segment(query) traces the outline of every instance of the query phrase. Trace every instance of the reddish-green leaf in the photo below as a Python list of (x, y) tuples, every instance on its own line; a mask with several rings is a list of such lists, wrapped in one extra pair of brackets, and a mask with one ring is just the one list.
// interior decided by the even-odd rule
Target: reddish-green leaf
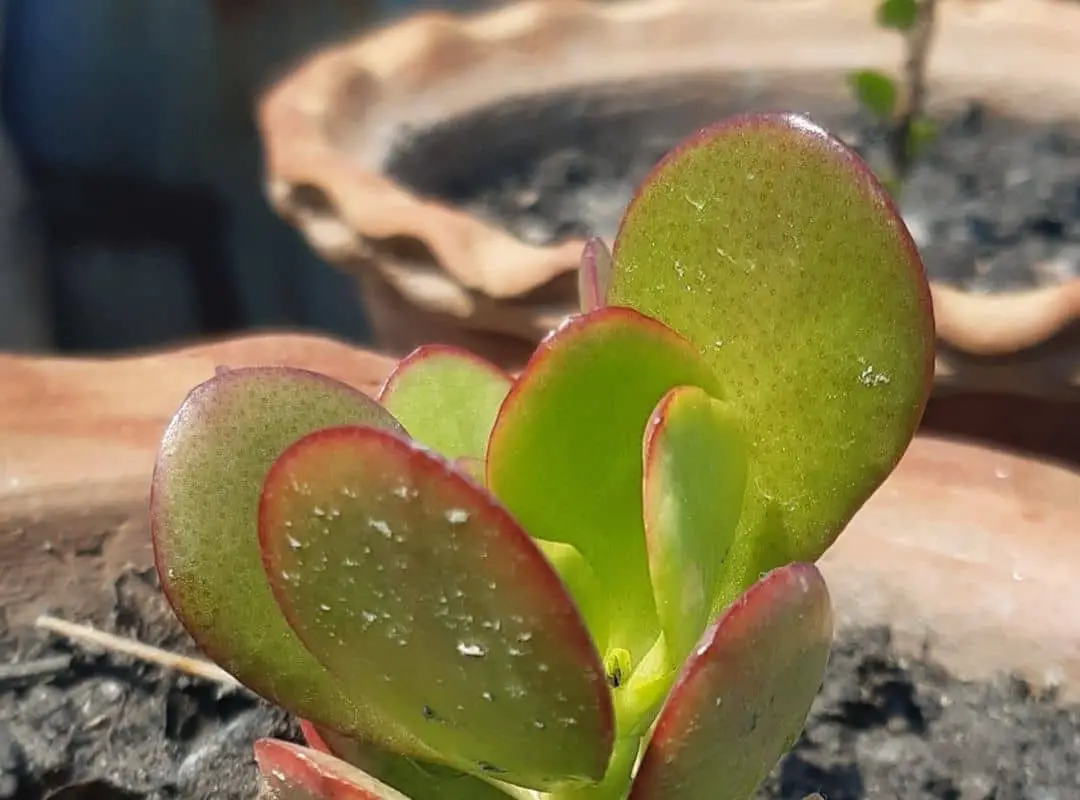
[(376, 706), (452, 766), (536, 788), (579, 784), (602, 776), (613, 744), (613, 713), (600, 659), (578, 612), (555, 572), (531, 539), (493, 498), (438, 456), (397, 435), (374, 428), (350, 426), (316, 432), (291, 445), (272, 467), (265, 484), (259, 514), (265, 566), (277, 601), (303, 642), (332, 673), (348, 683), (354, 701)]
[(644, 516), (650, 574), (670, 663), (677, 668), (696, 643), (711, 616), (715, 587), (740, 517), (746, 485), (747, 447), (739, 423), (730, 406), (693, 387), (679, 387), (666, 394), (651, 416), (644, 440)]
[(343, 761), (323, 752), (275, 739), (262, 739), (254, 744), (254, 754), (259, 773), (258, 800), (410, 800), (410, 798)]
[(370, 398), (342, 383), (312, 372), (280, 367), (226, 369), (191, 391), (166, 431), (158, 455), (151, 491), (151, 522), (157, 565), (165, 593), (181, 620), (203, 649), (217, 662), (253, 690), (292, 711), (346, 731), (365, 733), (415, 752), (391, 722), (345, 700), (338, 685), (302, 645), (285, 622), (266, 582), (258, 543), (257, 514), (261, 484), (272, 462), (293, 440), (322, 427), (357, 422), (400, 430), (393, 418)]
[(744, 418), (752, 452), (751, 499), (724, 570), (720, 606), (731, 600), (763, 571), (794, 560), (815, 561), (896, 464), (921, 418), (932, 374), (934, 333), (928, 286), (916, 248), (884, 189), (854, 152), (804, 117), (788, 113), (742, 116), (700, 132), (669, 154), (643, 183), (627, 211), (616, 241), (608, 304), (630, 306), (671, 326), (697, 346), (726, 388), (725, 398)]
[(751, 587), (705, 633), (665, 703), (633, 784), (629, 800), (746, 800), (798, 737), (822, 680), (832, 636), (832, 612), (827, 588), (817, 568), (809, 564), (794, 564), (774, 570)]
[(305, 720), (301, 725), (301, 730), (309, 746), (332, 755), (360, 769), (380, 781), (404, 793), (412, 800), (507, 800), (508, 795), (496, 786), (478, 777), (441, 765), (421, 762), (380, 749), (368, 743), (346, 737), (326, 729), (320, 729)]
[(502, 407), (491, 436), (488, 455), (488, 486), (533, 537), (574, 546), (591, 566), (604, 597), (609, 639), (599, 642), (602, 649), (625, 648), (636, 666), (652, 645), (659, 631), (646, 559), (642, 504), (642, 441), (649, 416), (661, 397), (676, 385), (696, 385), (719, 397), (719, 382), (694, 347), (661, 324), (626, 308), (607, 308), (571, 318), (540, 345)]
[(580, 308), (583, 314), (603, 307), (611, 270), (611, 254), (601, 238), (593, 237), (586, 242), (578, 272)]
[(399, 363), (388, 378), (379, 396), (379, 401), (407, 429), (414, 440), (451, 459), (462, 457), (482, 459), (486, 450), (487, 440), (499, 407), (511, 386), (511, 378), (494, 365), (465, 350), (445, 345), (427, 345), (417, 349)]

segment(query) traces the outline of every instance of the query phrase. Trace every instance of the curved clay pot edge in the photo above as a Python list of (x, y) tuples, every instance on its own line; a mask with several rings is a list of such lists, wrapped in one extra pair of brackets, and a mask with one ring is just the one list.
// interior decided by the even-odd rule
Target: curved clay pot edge
[[(330, 106), (345, 93), (351, 95), (352, 108), (364, 107), (376, 139), (387, 106), (430, 101), (429, 82), (448, 70), (455, 75), (454, 101), (476, 105), (476, 93), (492, 80), (472, 77), (492, 51), (544, 63), (545, 56), (566, 45), (567, 36), (604, 37), (615, 43), (644, 35), (669, 57), (654, 68), (689, 66), (665, 48), (697, 21), (728, 30), (768, 27), (770, 41), (786, 32), (807, 41), (818, 34), (844, 46), (791, 48), (757, 47), (744, 56), (725, 54), (737, 67), (782, 68), (777, 50), (789, 66), (837, 65), (838, 52), (858, 50), (859, 64), (894, 69), (900, 59), (897, 36), (876, 29), (864, 3), (848, 0), (734, 0), (713, 4), (659, 0), (602, 4), (573, 0), (529, 0), (476, 16), (460, 17), (444, 12), (428, 12), (314, 56), (265, 95), (258, 110), (270, 180), (269, 194), (280, 214), (296, 222), (319, 252), (331, 262), (365, 264), (372, 256), (368, 241), (411, 236), (428, 246), (447, 275), (404, 269), (385, 277), (400, 289), (415, 280), (442, 282), (439, 311), (467, 318), (485, 298), (515, 298), (576, 267), (582, 244), (579, 240), (536, 248), (455, 208), (421, 198), (345, 153), (338, 143)], [(1063, 59), (1080, 38), (1080, 6), (1047, 0), (947, 1), (942, 7), (930, 69), (932, 84), (959, 84), (1006, 97), (1039, 90), (1040, 102), (1027, 104), (1025, 113), (1075, 114), (1080, 105), (1080, 84)], [(987, 296), (934, 285), (939, 340), (958, 358), (1008, 355), (1050, 339), (1080, 317), (1080, 280), (1050, 288)], [(329, 198), (331, 209), (316, 215), (291, 200), (294, 188), (314, 185)], [(605, 65), (608, 75), (625, 68), (640, 75), (641, 54), (634, 49), (634, 66)], [(1069, 387), (1080, 387), (1080, 373), (1064, 378)], [(386, 144), (358, 143), (361, 150)]]
[(0, 616), (10, 624), (32, 621), (34, 615), (54, 605), (70, 613), (84, 614), (112, 590), (113, 583), (127, 567), (150, 568), (152, 559), (148, 528), (148, 497), (151, 469), (164, 429), (188, 392), (220, 366), (288, 365), (320, 371), (374, 395), (395, 362), (389, 358), (320, 336), (260, 334), (162, 351), (111, 359), (39, 357), (0, 354), (0, 539)]

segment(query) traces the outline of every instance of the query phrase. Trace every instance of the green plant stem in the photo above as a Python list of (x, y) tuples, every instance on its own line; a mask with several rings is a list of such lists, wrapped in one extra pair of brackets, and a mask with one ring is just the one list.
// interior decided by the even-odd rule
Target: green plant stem
[(549, 800), (625, 800), (630, 788), (631, 780), (641, 746), (641, 737), (629, 736), (616, 741), (611, 760), (607, 772), (600, 783), (577, 789), (566, 790), (544, 796)]
[(919, 0), (915, 22), (905, 35), (907, 54), (904, 70), (904, 89), (889, 137), (889, 150), (895, 173), (895, 183), (901, 187), (906, 180), (914, 159), (911, 143), (913, 127), (923, 115), (927, 84), (927, 64), (933, 37), (936, 12), (936, 0)]

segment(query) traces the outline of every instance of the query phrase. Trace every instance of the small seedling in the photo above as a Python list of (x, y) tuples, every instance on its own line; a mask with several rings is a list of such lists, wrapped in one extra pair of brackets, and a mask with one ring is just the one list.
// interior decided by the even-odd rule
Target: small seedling
[(879, 0), (875, 17), (881, 27), (903, 34), (906, 54), (900, 85), (891, 77), (877, 70), (857, 70), (848, 77), (855, 100), (884, 128), (886, 137), (887, 163), (881, 165), (878, 171), (883, 182), (894, 197), (898, 197), (916, 161), (936, 135), (935, 126), (925, 114), (925, 105), (928, 59), (933, 38), (937, 0)]
[(238, 680), (300, 717), (309, 748), (265, 740), (256, 749), (264, 798), (459, 800), (542, 797), (558, 800), (746, 800), (799, 735), (826, 666), (833, 628), (828, 590), (814, 563), (898, 462), (920, 420), (932, 373), (933, 323), (925, 274), (912, 242), (884, 189), (850, 150), (803, 116), (770, 114), (735, 118), (698, 133), (658, 163), (631, 201), (612, 250), (590, 241), (581, 266), (582, 309), (542, 343), (520, 376), (512, 377), (467, 352), (444, 346), (423, 347), (398, 364), (376, 401), (322, 374), (275, 367), (224, 370), (191, 392), (164, 435), (152, 485), (151, 516), (158, 570), (174, 610), (207, 654)]

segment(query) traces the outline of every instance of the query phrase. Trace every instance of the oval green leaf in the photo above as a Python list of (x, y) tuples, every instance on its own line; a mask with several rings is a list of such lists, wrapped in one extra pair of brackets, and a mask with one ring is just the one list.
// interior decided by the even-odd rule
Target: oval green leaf
[(832, 613), (828, 590), (822, 577), (814, 565), (794, 564), (774, 570), (749, 589), (708, 630), (677, 681), (662, 710), (632, 786), (629, 800), (746, 800), (798, 737), (820, 686), (828, 659), (832, 634)]
[(714, 395), (721, 393), (716, 377), (693, 346), (661, 324), (627, 308), (605, 308), (570, 319), (540, 345), (504, 403), (491, 435), (488, 456), (488, 487), (534, 537), (551, 542), (563, 542), (575, 548), (591, 566), (603, 596), (608, 638), (597, 642), (604, 653), (613, 648), (625, 648), (636, 666), (656, 640), (659, 630), (647, 566), (642, 508), (642, 442), (648, 417), (662, 396), (677, 385), (697, 385)]
[(695, 387), (679, 387), (666, 394), (654, 411), (647, 427), (643, 450), (644, 474), (644, 518), (650, 575), (661, 626), (664, 632), (669, 662), (677, 669), (701, 636), (711, 616), (716, 584), (741, 514), (747, 479), (747, 447), (740, 423), (729, 406)]
[(326, 753), (291, 743), (273, 739), (262, 739), (254, 744), (254, 754), (259, 777), (257, 800), (411, 800), (406, 796), (358, 769)]
[(354, 702), (375, 705), (452, 767), (538, 789), (585, 784), (603, 776), (613, 742), (613, 713), (602, 664), (576, 607), (538, 547), (494, 499), (437, 455), (397, 435), (376, 428), (349, 426), (318, 431), (291, 445), (273, 465), (264, 486), (259, 515), (264, 562), (275, 597), (303, 643), (335, 675), (347, 682)]
[(450, 459), (464, 458), (483, 459), (488, 438), (497, 413), (512, 384), (511, 378), (496, 366), (467, 351), (447, 345), (425, 345), (415, 350), (398, 364), (385, 383), (379, 395), (379, 402), (408, 429), (413, 439)]
[(732, 600), (761, 573), (786, 562), (816, 560), (900, 459), (920, 421), (933, 372), (934, 331), (928, 284), (914, 244), (885, 191), (854, 152), (803, 116), (788, 114), (762, 114), (734, 118), (689, 138), (654, 169), (627, 210), (616, 242), (608, 303), (631, 307), (671, 327), (695, 343), (725, 387), (725, 398), (743, 417), (751, 447), (751, 497), (721, 580), (721, 606)]
[(309, 432), (333, 425), (360, 423), (401, 430), (395, 420), (373, 400), (349, 386), (316, 373), (284, 367), (257, 367), (224, 370), (191, 391), (165, 432), (157, 458), (151, 487), (150, 518), (157, 567), (165, 594), (183, 624), (209, 656), (248, 687), (286, 709), (344, 731), (371, 736), (409, 752), (418, 752), (391, 722), (346, 700), (339, 685), (301, 644), (283, 618), (266, 582), (258, 541), (257, 514), (261, 485), (271, 464), (288, 445)]

